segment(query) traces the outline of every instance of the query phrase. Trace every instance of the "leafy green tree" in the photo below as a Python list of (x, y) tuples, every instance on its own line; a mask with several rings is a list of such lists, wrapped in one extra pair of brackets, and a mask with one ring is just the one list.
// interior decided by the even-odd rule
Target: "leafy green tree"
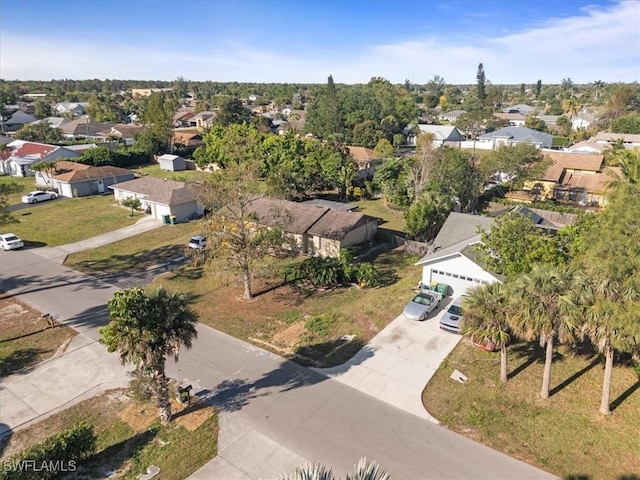
[(640, 281), (637, 274), (640, 269), (640, 244), (637, 240), (640, 236), (640, 224), (638, 220), (638, 212), (640, 208), (640, 188), (638, 184), (622, 183), (608, 195), (608, 203), (604, 210), (596, 215), (594, 227), (587, 230), (584, 236), (584, 254), (578, 263), (592, 280), (592, 301), (585, 312), (585, 327), (584, 331), (594, 344), (605, 356), (605, 369), (600, 408), (600, 412), (605, 415), (610, 413), (610, 391), (612, 380), (615, 352), (629, 352), (637, 355), (640, 347)]
[(178, 102), (174, 97), (164, 92), (155, 92), (146, 98), (142, 106), (141, 117), (144, 123), (150, 126), (151, 133), (161, 140), (164, 148), (168, 150), (173, 134), (173, 118), (178, 108)]
[(311, 103), (307, 116), (306, 127), (308, 131), (321, 138), (331, 140), (342, 140), (344, 136), (344, 129), (342, 123), (342, 117), (336, 87), (332, 75), (329, 75), (326, 87), (320, 92), (315, 97)]
[(477, 82), (477, 97), (483, 105), (487, 97), (485, 84), (486, 83), (486, 79), (483, 65), (481, 62), (478, 66), (476, 78)]
[(243, 106), (242, 102), (237, 98), (227, 97), (223, 97), (219, 103), (218, 110), (215, 120), (215, 125), (228, 126), (234, 124), (250, 123), (252, 119), (251, 112)]
[[(166, 146), (165, 139), (154, 129), (152, 130), (145, 130), (141, 131), (135, 135), (135, 142), (133, 146), (133, 149), (146, 155), (149, 161), (153, 161), (156, 155), (161, 154), (166, 151)], [(95, 150), (94, 148), (87, 151)]]
[(129, 208), (131, 208), (131, 211), (130, 216), (133, 216), (135, 210), (140, 210), (141, 206), (141, 202), (139, 198), (135, 197), (127, 197), (120, 202), (122, 206)]
[(236, 165), (249, 162), (259, 164), (263, 163), (265, 152), (262, 145), (264, 136), (255, 126), (246, 123), (242, 124), (235, 123), (226, 127), (218, 126), (213, 127), (204, 137), (204, 145), (197, 148), (194, 154), (197, 163), (202, 167), (211, 164), (216, 164), (222, 168), (232, 165)]
[(419, 197), (405, 210), (404, 216), (406, 223), (409, 236), (418, 240), (429, 240), (435, 237), (435, 236), (444, 223), (452, 208), (452, 202), (450, 198), (438, 191), (428, 189), (423, 191)]
[(101, 338), (100, 342), (107, 346), (109, 352), (119, 351), (122, 363), (130, 362), (152, 379), (160, 419), (164, 424), (171, 420), (171, 408), (169, 396), (169, 383), (165, 371), (166, 357), (172, 355), (177, 362), (181, 346), (189, 349), (197, 336), (196, 325), (199, 316), (189, 307), (189, 299), (182, 294), (170, 292), (161, 287), (148, 289), (134, 288), (116, 292), (108, 304), (110, 323), (100, 329)]
[(118, 95), (100, 93), (92, 95), (88, 103), (86, 112), (94, 121), (101, 122), (117, 122), (126, 120), (126, 115), (121, 103), (122, 98)]
[(50, 180), (53, 175), (55, 175), (56, 171), (57, 161), (41, 161), (43, 162), (38, 162), (31, 165), (29, 168), (35, 172), (42, 172), (46, 174), (41, 176), (47, 186), (51, 186), (50, 184)]
[(382, 191), (385, 200), (400, 207), (408, 205), (409, 201), (407, 190), (407, 177), (408, 164), (404, 159), (394, 158), (388, 158), (381, 166), (375, 170), (373, 178), (373, 183), (378, 190)]
[(550, 161), (545, 158), (544, 154), (533, 145), (526, 143), (520, 143), (513, 145), (502, 145), (481, 159), (479, 170), (483, 180), (487, 180), (499, 172), (500, 172), (511, 178), (511, 183), (514, 188), (520, 187), (528, 180), (538, 179), (550, 165)]
[(428, 189), (440, 192), (450, 199), (452, 203), (457, 203), (463, 212), (469, 212), (474, 211), (477, 204), (477, 200), (481, 194), (482, 180), (474, 168), (470, 152), (464, 150), (447, 147), (442, 147), (435, 158), (433, 166), (429, 174)]
[(330, 151), (319, 160), (322, 178), (328, 188), (337, 189), (341, 198), (346, 199), (349, 190), (357, 174), (357, 167), (351, 158), (347, 150), (342, 148), (337, 144), (330, 147)]
[(35, 116), (41, 119), (46, 118), (52, 116), (52, 109), (51, 104), (42, 98), (37, 98), (33, 103), (34, 108), (35, 112), (34, 111)]
[(490, 344), (499, 347), (501, 355), (500, 368), (500, 381), (506, 383), (508, 379), (508, 365), (507, 346), (511, 338), (510, 327), (511, 315), (511, 307), (506, 285), (496, 282), (486, 284), (480, 285), (468, 291), (463, 301), (462, 307), (464, 311), (461, 333), (476, 343), (482, 345)]
[(62, 133), (59, 129), (51, 127), (47, 122), (39, 122), (25, 125), (15, 133), (15, 138), (22, 140), (50, 144), (57, 144), (63, 141)]
[(378, 140), (374, 150), (381, 158), (385, 159), (393, 157), (395, 150), (393, 145), (385, 138)]
[(555, 343), (564, 343), (575, 338), (582, 306), (589, 301), (589, 285), (586, 277), (567, 266), (557, 266), (550, 264), (535, 264), (529, 272), (516, 278), (513, 285), (512, 300), (518, 307), (514, 314), (512, 327), (519, 336), (528, 340), (539, 339), (540, 343), (546, 350), (545, 363), (541, 393), (541, 398), (548, 399), (554, 348)]
[[(244, 286), (244, 298), (248, 300), (253, 298), (251, 279), (255, 262), (268, 254), (279, 250), (284, 242), (284, 237), (280, 228), (271, 228), (257, 223), (257, 219), (251, 208), (251, 203), (264, 193), (259, 184), (259, 165), (247, 163), (231, 164), (224, 170), (214, 172), (211, 177), (194, 188), (201, 205), (211, 212), (206, 218), (205, 229), (208, 234), (209, 246), (206, 250), (212, 258), (226, 260), (227, 265), (240, 273)], [(287, 212), (272, 212), (276, 219), (286, 220)], [(197, 261), (206, 261), (207, 259), (196, 258)]]
[(613, 153), (608, 160), (610, 165), (613, 166), (619, 167), (621, 171), (621, 175), (614, 174), (614, 179), (607, 184), (607, 190), (615, 190), (623, 184), (640, 185), (640, 150), (633, 150), (621, 149)]
[(526, 117), (525, 122), (525, 127), (533, 129), (538, 131), (545, 132), (547, 131), (547, 126), (544, 120), (538, 117), (537, 114), (531, 114)]
[(353, 144), (372, 148), (381, 140), (386, 138), (383, 128), (375, 122), (371, 120), (367, 120), (354, 126), (352, 134), (352, 142)]
[(0, 227), (18, 221), (12, 215), (8, 209), (9, 195), (22, 192), (23, 186), (17, 183), (14, 182), (10, 183), (0, 183)]
[(535, 95), (536, 99), (539, 99), (542, 91), (542, 80), (538, 80), (536, 83), (535, 91)]
[(561, 242), (561, 238), (544, 232), (534, 224), (530, 218), (516, 211), (512, 211), (496, 218), (489, 231), (480, 229), (482, 243), (476, 246), (480, 258), (490, 270), (511, 278), (523, 273), (529, 272), (534, 265), (545, 262), (561, 265), (568, 263), (567, 247)]
[(556, 126), (558, 127), (559, 132), (558, 132), (560, 135), (567, 136), (571, 133), (572, 125), (571, 121), (565, 115), (561, 115), (557, 120), (556, 122)]
[(610, 129), (612, 132), (630, 134), (640, 134), (640, 113), (635, 112), (616, 118), (612, 119), (610, 125)]

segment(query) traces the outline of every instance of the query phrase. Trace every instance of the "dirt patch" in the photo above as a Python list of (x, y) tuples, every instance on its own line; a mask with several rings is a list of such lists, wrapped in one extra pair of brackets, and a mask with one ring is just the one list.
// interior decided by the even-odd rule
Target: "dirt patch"
[(190, 431), (194, 431), (198, 428), (208, 419), (215, 414), (215, 408), (202, 402), (193, 402), (189, 405), (178, 402), (172, 402), (172, 410), (175, 423)]
[(117, 413), (118, 418), (129, 426), (133, 430), (136, 432), (141, 432), (147, 430), (158, 417), (158, 412), (157, 408), (147, 403), (143, 404), (141, 403), (133, 402)]
[(304, 322), (300, 321), (295, 323), (291, 325), (285, 329), (275, 334), (273, 338), (274, 342), (281, 344), (288, 347), (294, 347), (302, 342), (302, 338), (306, 330)]

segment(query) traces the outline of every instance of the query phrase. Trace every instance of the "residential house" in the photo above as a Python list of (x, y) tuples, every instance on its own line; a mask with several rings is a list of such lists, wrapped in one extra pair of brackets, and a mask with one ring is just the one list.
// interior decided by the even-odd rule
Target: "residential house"
[(516, 104), (518, 105), (509, 106), (502, 109), (503, 113), (519, 113), (526, 116), (532, 113), (537, 108), (526, 104)]
[(502, 145), (512, 145), (522, 143), (530, 143), (534, 145), (538, 148), (551, 148), (552, 145), (553, 135), (548, 134), (524, 127), (505, 127), (501, 129), (481, 135), (478, 139), (478, 143), (483, 144), (484, 147), (488, 147), (494, 149)]
[(52, 128), (59, 128), (63, 125), (69, 122), (69, 119), (61, 117), (48, 117), (43, 119), (32, 122), (33, 124), (46, 123)]
[(510, 126), (524, 126), (527, 116), (519, 112), (515, 112), (513, 113), (495, 113), (492, 115), (496, 118), (505, 122)]
[(287, 237), (287, 247), (294, 252), (306, 255), (329, 257), (337, 258), (341, 249), (372, 241), (377, 229), (377, 219), (360, 213), (275, 199), (258, 198), (250, 203), (249, 209), (256, 217), (258, 223), (264, 226), (281, 228)]
[(376, 168), (384, 162), (380, 155), (373, 150), (369, 148), (358, 146), (347, 146), (350, 155), (358, 167), (358, 179), (372, 178)]
[(202, 129), (210, 128), (213, 126), (217, 113), (213, 111), (204, 111), (196, 114), (188, 120), (188, 126), (197, 128)]
[(481, 236), (478, 232), (478, 228), (488, 230), (493, 223), (494, 219), (490, 217), (455, 212), (451, 212), (440, 231), (433, 241), (430, 251), (415, 264), (422, 267), (421, 284), (430, 285), (434, 283), (442, 283), (449, 286), (449, 294), (457, 297), (463, 294), (469, 289), (485, 283), (502, 282), (502, 277), (487, 271), (476, 259), (474, 245), (481, 243)]
[(2, 132), (15, 132), (21, 129), (25, 125), (33, 122), (39, 120), (36, 116), (24, 112), (20, 110), (13, 113), (8, 119), (2, 121)]
[(147, 97), (154, 93), (170, 92), (173, 91), (173, 88), (135, 88), (131, 89), (132, 98), (141, 97)]
[(64, 137), (71, 139), (88, 139), (97, 140), (103, 142), (107, 140), (107, 137), (102, 132), (109, 131), (114, 124), (97, 122), (87, 117), (80, 117), (63, 124), (59, 127)]
[[(464, 140), (465, 138), (461, 131), (456, 127), (452, 125), (443, 125), (421, 124), (417, 124), (419, 134), (427, 133), (432, 134), (434, 138), (433, 143), (434, 146), (440, 146), (452, 144), (456, 144)], [(408, 134), (407, 139), (407, 143), (410, 145), (416, 145), (417, 141), (417, 137), (412, 134)]]
[(605, 151), (611, 148), (611, 145), (607, 143), (598, 143), (593, 140), (587, 140), (580, 142), (576, 143), (571, 146), (564, 149), (564, 150), (572, 153), (593, 154), (604, 154)]
[(196, 129), (192, 128), (185, 129), (174, 129), (173, 133), (172, 142), (174, 144), (179, 144), (187, 147), (198, 146), (204, 144), (202, 133)]
[(635, 148), (640, 147), (640, 134), (630, 134), (618, 133), (604, 132), (600, 132), (590, 139), (597, 143), (610, 146), (617, 142), (621, 141), (623, 146), (631, 149)]
[(157, 157), (157, 161), (160, 165), (160, 169), (164, 171), (181, 171), (186, 169), (186, 161), (183, 157), (176, 155), (168, 154), (164, 154)]
[(507, 198), (528, 203), (545, 200), (554, 200), (558, 202), (592, 207), (603, 206), (605, 202), (604, 194), (607, 183), (613, 180), (614, 176), (620, 173), (618, 168), (604, 166), (604, 156), (600, 154), (589, 154), (554, 151), (548, 151), (544, 154), (552, 162), (540, 179), (526, 182), (523, 191), (507, 193)]
[(455, 123), (458, 118), (463, 114), (467, 112), (464, 110), (453, 110), (439, 115), (438, 118), (440, 120), (449, 121), (447, 122)]
[(98, 133), (108, 139), (115, 138), (125, 143), (125, 145), (130, 146), (134, 144), (136, 135), (148, 129), (146, 126), (133, 124), (115, 124), (108, 129)]
[(588, 129), (591, 125), (595, 123), (596, 119), (594, 115), (589, 113), (585, 111), (580, 111), (577, 116), (576, 116), (571, 119), (572, 126), (572, 130), (579, 130)]
[(130, 170), (113, 166), (93, 166), (67, 161), (58, 161), (55, 167), (55, 171), (51, 172), (40, 171), (35, 173), (36, 184), (45, 187), (53, 188), (62, 196), (71, 198), (108, 193), (107, 188), (112, 185), (135, 179), (135, 174)]
[(71, 158), (80, 156), (80, 153), (74, 151), (64, 147), (20, 140), (15, 140), (7, 144), (7, 149), (0, 155), (0, 174), (4, 174), (21, 177), (33, 176), (35, 172), (29, 167), (36, 163), (44, 161), (52, 161), (60, 159)]
[(62, 102), (55, 105), (53, 109), (55, 113), (62, 116), (63, 115), (75, 117), (81, 116), (85, 114), (85, 109), (89, 103), (85, 102)]
[(203, 215), (203, 208), (199, 205), (192, 189), (185, 183), (147, 176), (109, 186), (113, 190), (116, 201), (121, 202), (128, 198), (138, 198), (141, 202), (141, 208), (154, 218), (164, 222), (169, 217), (173, 216), (178, 223)]
[(188, 111), (181, 111), (176, 114), (173, 119), (174, 126), (178, 128), (187, 127), (189, 126), (189, 122), (195, 115), (195, 113)]

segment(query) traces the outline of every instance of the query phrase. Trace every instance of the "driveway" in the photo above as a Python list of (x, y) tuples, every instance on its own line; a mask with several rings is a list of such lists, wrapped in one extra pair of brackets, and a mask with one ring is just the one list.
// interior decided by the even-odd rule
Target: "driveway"
[(442, 362), (449, 354), (462, 337), (439, 329), (439, 320), (453, 300), (449, 298), (447, 303), (442, 302), (441, 306), (424, 321), (419, 322), (400, 315), (369, 342), (369, 344), (344, 365), (326, 369), (315, 369), (319, 372), (369, 395), (419, 417), (438, 423), (425, 409), (422, 402), (422, 391)]
[(19, 211), (24, 209), (37, 207), (37, 206), (54, 202), (62, 201), (62, 200), (66, 198), (60, 196), (55, 199), (46, 201), (33, 204), (26, 204), (22, 203), (11, 205), (7, 207), (7, 211), (12, 212)]

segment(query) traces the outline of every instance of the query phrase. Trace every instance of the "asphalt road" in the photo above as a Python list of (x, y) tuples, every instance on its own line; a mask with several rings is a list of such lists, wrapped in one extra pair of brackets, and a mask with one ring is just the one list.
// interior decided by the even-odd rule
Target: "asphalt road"
[(25, 209), (30, 208), (36, 207), (43, 204), (46, 204), (63, 200), (63, 197), (58, 197), (58, 198), (51, 200), (46, 201), (33, 204), (27, 204), (21, 203), (8, 206), (7, 209), (9, 212), (13, 212)]
[[(198, 338), (192, 349), (183, 353), (178, 364), (168, 364), (169, 373), (183, 384), (193, 384), (193, 393), (213, 401), (223, 411), (249, 422), (254, 429), (302, 456), (334, 466), (334, 472), (340, 474), (350, 469), (359, 457), (365, 456), (376, 460), (396, 479), (543, 479), (555, 477), (401, 410), (335, 381), (200, 324)], [(116, 290), (112, 285), (78, 273), (41, 257), (29, 250), (0, 252), (0, 289), (11, 291), (39, 310), (59, 314), (61, 319), (93, 340), (98, 338), (97, 327), (107, 321), (106, 302)]]

